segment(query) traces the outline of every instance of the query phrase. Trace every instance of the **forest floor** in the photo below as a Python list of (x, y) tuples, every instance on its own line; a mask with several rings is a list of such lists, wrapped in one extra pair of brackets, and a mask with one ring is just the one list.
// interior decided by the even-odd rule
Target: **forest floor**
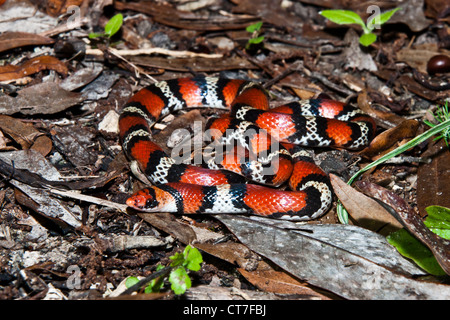
[[(184, 0), (116, 2), (100, 0), (40, 1), (0, 0), (0, 300), (82, 299), (247, 300), (410, 299), (450, 299), (449, 277), (442, 270), (450, 270), (449, 243), (429, 234), (420, 227), (430, 205), (450, 207), (450, 156), (445, 141), (429, 139), (364, 173), (360, 178), (383, 196), (395, 196), (393, 211), (368, 198), (370, 191), (360, 184), (358, 190), (345, 184), (358, 170), (429, 129), (424, 120), (435, 121), (433, 115), (449, 99), (450, 15), (449, 1), (405, 0), (388, 22), (375, 28), (376, 41), (366, 47), (358, 42), (363, 29), (358, 24), (338, 25), (324, 18), (319, 12), (328, 9), (352, 10), (366, 20), (376, 13), (395, 9), (394, 2), (380, 2), (379, 6), (360, 1)], [(131, 171), (118, 139), (118, 119), (123, 105), (138, 90), (160, 80), (205, 75), (259, 82), (268, 91), (274, 106), (301, 99), (327, 97), (359, 107), (377, 122), (377, 137), (370, 146), (358, 151), (315, 147), (314, 160), (331, 178), (335, 193), (332, 208), (320, 219), (301, 224), (251, 216), (180, 215), (164, 213), (146, 214), (133, 211), (123, 205), (128, 195), (144, 186)], [(192, 286), (182, 295), (175, 294), (166, 278), (159, 293), (144, 293), (144, 286), (132, 294), (126, 291), (125, 280), (130, 276), (144, 278), (154, 274), (159, 266), (169, 266), (172, 257), (190, 245), (200, 250), (203, 262), (199, 271), (188, 271)], [(399, 254), (385, 237), (403, 226), (424, 242), (442, 269), (432, 273)], [(170, 153), (168, 143), (177, 129), (195, 130), (193, 123), (219, 113), (208, 109), (189, 109), (168, 116), (154, 127), (154, 140)], [(120, 12), (124, 19), (111, 37), (102, 35), (108, 22)], [(338, 196), (349, 213), (349, 223), (344, 225), (337, 215)], [(429, 60), (437, 55), (446, 56), (441, 64), (430, 65)], [(261, 28), (250, 32), (246, 28), (261, 21)]]

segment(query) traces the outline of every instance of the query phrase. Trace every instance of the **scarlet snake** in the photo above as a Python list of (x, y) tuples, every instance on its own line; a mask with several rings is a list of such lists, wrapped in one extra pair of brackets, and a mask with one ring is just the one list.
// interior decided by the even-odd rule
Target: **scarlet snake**
[[(326, 174), (315, 165), (307, 152), (299, 149), (296, 145), (358, 149), (368, 144), (376, 129), (374, 121), (359, 110), (337, 101), (322, 99), (303, 100), (269, 110), (269, 100), (267, 94), (258, 84), (241, 80), (233, 80), (200, 76), (193, 78), (182, 78), (159, 82), (138, 91), (123, 108), (119, 121), (120, 139), (125, 153), (155, 185), (139, 191), (128, 198), (127, 205), (140, 211), (152, 212), (201, 213), (248, 213), (277, 218), (296, 220), (307, 220), (319, 217), (328, 210), (332, 200), (331, 187)], [(240, 155), (221, 154), (221, 161), (206, 161), (211, 169), (178, 163), (151, 140), (151, 126), (167, 114), (184, 108), (205, 107), (230, 109), (229, 114), (210, 122), (208, 127), (213, 132), (231, 132), (225, 129), (233, 129), (231, 135), (215, 138), (224, 141), (237, 140), (248, 149)], [(288, 180), (291, 191), (275, 189), (263, 185), (278, 186)], [(246, 184), (243, 176), (256, 180), (257, 184)]]

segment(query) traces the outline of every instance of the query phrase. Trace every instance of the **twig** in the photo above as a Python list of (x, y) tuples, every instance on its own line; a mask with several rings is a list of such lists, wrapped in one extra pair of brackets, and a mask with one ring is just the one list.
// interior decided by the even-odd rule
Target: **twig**
[(147, 284), (152, 280), (157, 278), (161, 276), (166, 277), (172, 269), (172, 267), (168, 266), (156, 272), (155, 272), (141, 280), (121, 293), (120, 296), (127, 295), (129, 295), (135, 291), (139, 290)]
[[(122, 60), (126, 63), (130, 65), (135, 71), (136, 75), (136, 77), (138, 77), (138, 73), (142, 73), (152, 81), (155, 82), (157, 82), (157, 80), (143, 71), (142, 69), (126, 59), (116, 52), (119, 51), (112, 48), (108, 48), (108, 52), (118, 58)], [(103, 55), (103, 52), (102, 53)]]
[(324, 84), (326, 86), (336, 91), (346, 95), (348, 96), (353, 94), (353, 92), (339, 86), (328, 79), (324, 76), (320, 74), (317, 72), (312, 72), (310, 76), (318, 80)]
[(84, 195), (74, 191), (65, 191), (57, 189), (51, 188), (48, 190), (52, 193), (71, 198), (96, 204), (112, 208), (119, 210), (123, 212), (126, 212), (127, 206), (123, 204), (121, 204), (107, 200), (102, 199), (90, 196)]
[(184, 51), (170, 50), (162, 48), (150, 48), (140, 49), (128, 50), (124, 49), (122, 50), (118, 50), (113, 48), (109, 48), (109, 52), (115, 55), (126, 56), (144, 55), (159, 54), (171, 56), (176, 57), (188, 57), (193, 58), (191, 57), (210, 58), (220, 58), (224, 56), (221, 54), (213, 54), (197, 53), (189, 51)]
[(88, 23), (90, 19), (84, 18), (83, 19), (79, 19), (75, 22), (68, 24), (70, 23), (65, 23), (54, 28), (40, 33), (39, 35), (49, 37), (75, 29), (79, 28)]
[(268, 66), (261, 61), (259, 61), (253, 57), (245, 53), (244, 51), (235, 49), (237, 50), (234, 50), (239, 56), (246, 59), (253, 64), (260, 68), (269, 75), (272, 76), (273, 76), (273, 70)]
[(295, 71), (298, 71), (303, 65), (302, 61), (297, 61), (284, 70), (283, 72), (272, 79), (268, 81), (263, 84), (263, 88), (265, 88), (265, 89), (271, 86), (275, 83), (286, 77), (290, 74)]
[(415, 69), (413, 69), (413, 71), (414, 79), (423, 86), (431, 90), (436, 91), (442, 91), (449, 90), (450, 88), (450, 83), (446, 83), (446, 82), (440, 84), (436, 84), (432, 83), (426, 79), (426, 77)]

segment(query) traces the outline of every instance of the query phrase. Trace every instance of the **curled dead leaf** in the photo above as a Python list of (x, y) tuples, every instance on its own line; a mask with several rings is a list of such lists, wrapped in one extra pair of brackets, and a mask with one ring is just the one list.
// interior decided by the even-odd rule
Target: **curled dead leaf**
[(48, 37), (37, 35), (32, 33), (18, 32), (5, 32), (0, 35), (0, 52), (3, 52), (12, 49), (24, 46), (35, 45), (42, 45), (51, 44), (55, 41)]
[(350, 215), (358, 225), (373, 231), (378, 231), (382, 234), (388, 234), (393, 231), (400, 229), (402, 226), (387, 210), (374, 200), (353, 188), (336, 176), (330, 173), (330, 180), (335, 193)]
[(38, 72), (44, 70), (53, 70), (64, 76), (68, 75), (68, 70), (65, 64), (56, 58), (51, 56), (41, 56), (29, 60), (20, 65), (8, 65), (0, 67), (0, 81), (6, 81), (18, 79)]
[(46, 13), (52, 16), (56, 17), (67, 12), (71, 12), (67, 10), (69, 7), (74, 6), (80, 7), (82, 5), (83, 1), (84, 0), (48, 0), (45, 7)]
[(361, 151), (359, 154), (373, 160), (375, 160), (384, 154), (399, 146), (400, 143), (405, 139), (411, 139), (415, 136), (420, 124), (417, 120), (405, 120), (393, 128), (391, 128), (381, 133), (374, 138), (368, 147)]
[(259, 289), (263, 291), (276, 293), (280, 294), (299, 295), (312, 299), (329, 300), (329, 298), (316, 292), (303, 283), (297, 280), (285, 272), (272, 269), (268, 270), (256, 270), (251, 272), (239, 267), (238, 271), (251, 283)]
[(369, 115), (373, 117), (377, 125), (384, 128), (390, 128), (394, 127), (404, 121), (404, 117), (399, 116), (391, 112), (385, 111), (380, 110), (375, 108), (371, 105), (369, 97), (367, 91), (363, 90), (358, 96), (357, 101), (359, 108)]
[(191, 243), (196, 240), (196, 235), (190, 226), (177, 221), (173, 215), (166, 213), (139, 213), (138, 216), (153, 226), (157, 228), (166, 232), (183, 243), (187, 244)]
[(369, 115), (374, 118), (377, 125), (383, 128), (392, 128), (406, 120), (402, 117), (398, 116), (392, 112), (384, 111), (375, 108), (371, 106), (369, 97), (366, 90), (363, 90), (358, 96), (358, 107), (363, 111)]
[(52, 148), (52, 143), (50, 139), (31, 125), (23, 123), (21, 120), (8, 116), (4, 115), (0, 115), (0, 130), (6, 134), (14, 140), (18, 144), (24, 149), (32, 148), (33, 149), (40, 152), (44, 156), (50, 152)]

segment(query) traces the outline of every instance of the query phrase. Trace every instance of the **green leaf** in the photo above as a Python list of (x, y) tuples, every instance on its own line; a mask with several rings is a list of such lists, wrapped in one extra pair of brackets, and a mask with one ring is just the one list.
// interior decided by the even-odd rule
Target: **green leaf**
[(321, 15), (333, 22), (341, 25), (344, 24), (356, 24), (360, 25), (365, 31), (367, 29), (366, 25), (358, 14), (352, 11), (348, 10), (324, 10), (318, 13), (322, 14)]
[(155, 293), (160, 292), (160, 291), (164, 284), (164, 278), (162, 277), (158, 277), (158, 278), (151, 280), (144, 290), (144, 293)]
[(89, 38), (91, 39), (103, 37), (105, 36), (105, 33), (89, 33)]
[(441, 237), (445, 239), (450, 240), (450, 209), (445, 207), (434, 205), (435, 206), (430, 206), (426, 208), (428, 215), (424, 223), (430, 230)]
[(134, 285), (139, 282), (139, 279), (137, 277), (131, 276), (127, 278), (125, 282), (125, 286), (128, 288), (132, 287)]
[(375, 42), (377, 37), (375, 34), (371, 33), (366, 33), (368, 34), (362, 34), (359, 39), (360, 44), (367, 47), (368, 46)]
[(105, 33), (108, 37), (112, 37), (114, 34), (118, 32), (122, 25), (123, 21), (123, 15), (119, 13), (112, 17), (105, 26)]
[[(407, 231), (404, 228), (391, 234), (387, 238), (388, 242), (396, 247), (399, 252), (406, 257), (415, 261), (417, 265), (418, 265), (431, 274), (436, 275), (444, 275), (446, 274), (442, 269), (431, 252), (432, 251)], [(437, 206), (430, 206), (426, 208), (428, 215), (424, 222), (424, 223), (431, 231), (448, 240), (450, 239), (450, 209), (445, 207)]]
[(184, 254), (182, 253), (177, 253), (172, 256), (168, 257), (172, 260), (172, 263), (169, 265), (173, 268), (177, 267), (183, 264), (185, 260)]
[(381, 14), (380, 15), (380, 19), (379, 23), (382, 24), (386, 23), (394, 14), (396, 12), (402, 8), (396, 8), (385, 12)]
[(252, 33), (256, 31), (259, 31), (261, 28), (263, 24), (263, 21), (262, 21), (255, 23), (246, 27), (246, 31)]
[[(450, 112), (448, 106), (448, 101), (446, 101), (445, 105), (440, 107), (433, 115), (437, 123), (442, 123), (450, 119)], [(450, 132), (450, 127), (446, 127), (434, 140), (438, 140), (442, 138), (443, 138), (448, 148), (449, 148)], [(424, 120), (424, 123), (433, 128), (437, 126), (437, 124), (432, 123), (428, 120)]]
[(158, 264), (156, 268), (156, 271), (159, 271), (165, 268), (163, 265), (159, 264)]
[(429, 273), (437, 276), (446, 274), (444, 270), (440, 266), (436, 260), (432, 253), (426, 246), (413, 236), (405, 229), (402, 229), (390, 234), (387, 238), (388, 242), (395, 247), (396, 247), (400, 254), (415, 261), (417, 265)]
[(261, 43), (264, 39), (264, 36), (260, 36), (258, 37), (249, 39), (248, 42), (250, 44), (257, 44)]
[(390, 10), (375, 16), (367, 22), (367, 27), (372, 30), (375, 28), (375, 24), (376, 25), (380, 26), (385, 23), (392, 17), (394, 13), (401, 9), (402, 8), (396, 8), (391, 10)]
[(201, 266), (200, 265), (203, 261), (201, 254), (198, 249), (189, 245), (185, 248), (184, 253), (184, 257), (185, 261), (184, 266), (188, 269), (193, 271), (197, 271), (200, 270)]
[(191, 287), (191, 281), (184, 267), (178, 267), (170, 273), (169, 277), (169, 281), (171, 284), (171, 288), (175, 294), (180, 295), (185, 293), (185, 291)]

